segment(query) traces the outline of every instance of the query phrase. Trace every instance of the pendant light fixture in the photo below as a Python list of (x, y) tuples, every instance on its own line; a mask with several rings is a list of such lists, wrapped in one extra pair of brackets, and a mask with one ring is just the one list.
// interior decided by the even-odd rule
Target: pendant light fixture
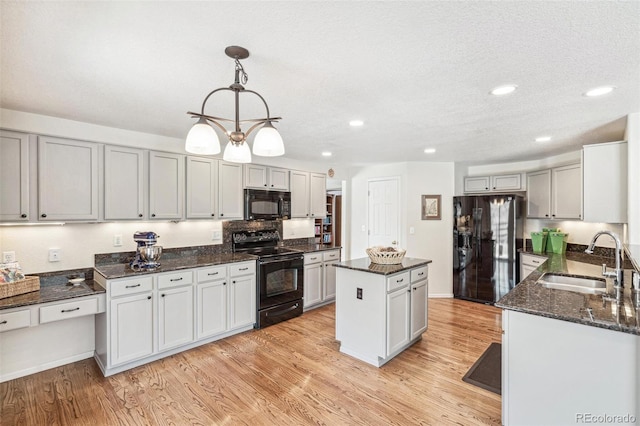
[[(284, 154), (284, 146), (282, 138), (272, 123), (279, 121), (282, 117), (271, 117), (267, 103), (261, 95), (254, 91), (245, 89), (243, 85), (247, 83), (249, 77), (239, 61), (248, 58), (249, 54), (247, 49), (237, 46), (230, 46), (225, 49), (225, 54), (235, 60), (235, 80), (231, 86), (219, 88), (212, 91), (206, 96), (202, 104), (201, 112), (197, 113), (189, 111), (188, 114), (195, 118), (199, 118), (187, 135), (185, 146), (187, 152), (203, 155), (214, 155), (221, 151), (220, 142), (212, 124), (222, 130), (228, 139), (223, 156), (224, 161), (240, 163), (251, 163), (251, 152), (249, 148), (247, 138), (255, 129), (261, 126), (254, 139), (253, 146), (253, 154), (260, 156), (279, 156)], [(235, 103), (235, 119), (229, 119), (206, 115), (204, 111), (207, 102), (212, 95), (220, 91), (234, 91)], [(240, 93), (250, 93), (256, 95), (264, 104), (266, 111), (266, 118), (239, 120), (239, 97)], [(222, 121), (234, 123), (234, 130), (227, 130), (220, 122)], [(241, 128), (241, 123), (253, 123), (245, 133)]]

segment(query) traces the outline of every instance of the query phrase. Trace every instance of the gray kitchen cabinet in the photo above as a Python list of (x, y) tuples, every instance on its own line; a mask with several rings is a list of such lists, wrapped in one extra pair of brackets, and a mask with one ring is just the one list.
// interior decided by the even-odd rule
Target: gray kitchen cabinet
[(628, 163), (627, 142), (621, 141), (583, 146), (583, 194), (584, 221), (588, 222), (609, 223), (627, 223), (627, 173)]
[(411, 301), (410, 340), (414, 340), (420, 337), (426, 330), (428, 326), (428, 311), (427, 307), (428, 291), (428, 267), (411, 270)]
[(247, 164), (244, 166), (245, 174), (245, 182), (244, 186), (247, 188), (272, 190), (289, 191), (289, 170), (280, 168), (277, 168), (254, 164)]
[(158, 290), (156, 299), (158, 304), (158, 351), (163, 351), (190, 343), (194, 340), (193, 277), (193, 270), (166, 273), (157, 275), (157, 284)]
[(464, 193), (477, 192), (488, 192), (490, 188), (490, 176), (475, 176), (471, 177), (464, 177)]
[(30, 176), (29, 145), (29, 136), (23, 133), (13, 132), (2, 130), (0, 134), (0, 183), (0, 221), (25, 222), (30, 219), (29, 198), (29, 180)]
[(527, 218), (556, 219), (581, 219), (582, 215), (582, 169), (580, 163), (576, 163), (538, 171), (527, 173)]
[(38, 199), (39, 209), (38, 220), (43, 221), (97, 221), (99, 217), (99, 175), (100, 145), (94, 143), (43, 136), (38, 136)]
[(428, 267), (424, 266), (393, 277), (387, 280), (387, 287), (392, 288), (387, 295), (387, 355), (395, 354), (412, 341), (417, 339), (427, 330), (427, 319)]
[(106, 145), (104, 157), (104, 220), (142, 220), (145, 216), (144, 202), (146, 197), (145, 188), (145, 155), (146, 151), (138, 149)]
[(313, 173), (291, 170), (290, 175), (291, 199), (291, 214), (292, 218), (322, 218), (326, 216), (326, 176), (323, 174)]
[(256, 320), (256, 261), (237, 263), (229, 265), (229, 279), (230, 283), (229, 292), (229, 330), (234, 330), (249, 326), (253, 326)]
[(522, 189), (521, 180), (521, 173), (516, 174), (485, 176), (470, 176), (464, 178), (464, 192), (467, 193), (488, 192), (497, 191), (518, 191)]
[(543, 256), (521, 253), (520, 258), (520, 281), (521, 281), (528, 277), (530, 274), (547, 261), (547, 258)]
[(218, 175), (219, 213), (220, 219), (241, 219), (244, 217), (243, 192), (243, 171), (242, 164), (223, 162), (219, 162)]
[(314, 252), (304, 254), (304, 310), (308, 309), (318, 307), (331, 302), (335, 299), (336, 293), (336, 268), (331, 265), (340, 261), (340, 249)]
[(149, 154), (149, 213), (150, 219), (174, 219), (178, 220), (183, 218), (184, 190), (184, 173), (185, 155), (151, 151)]
[(227, 331), (228, 303), (228, 279), (226, 266), (215, 266), (211, 267), (201, 268), (196, 271), (197, 286), (196, 287), (196, 339), (202, 339), (208, 337), (217, 335)]
[(186, 219), (208, 219), (217, 218), (218, 174), (218, 160), (201, 157), (188, 156), (186, 167)]

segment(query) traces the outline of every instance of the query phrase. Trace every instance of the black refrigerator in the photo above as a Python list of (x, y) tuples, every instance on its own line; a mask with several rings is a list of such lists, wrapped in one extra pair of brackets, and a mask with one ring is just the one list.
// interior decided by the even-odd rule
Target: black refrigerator
[(453, 260), (453, 285), (454, 297), (489, 304), (493, 304), (512, 289), (519, 282), (518, 251), (523, 245), (523, 216), (524, 198), (518, 194), (463, 196), (454, 197)]

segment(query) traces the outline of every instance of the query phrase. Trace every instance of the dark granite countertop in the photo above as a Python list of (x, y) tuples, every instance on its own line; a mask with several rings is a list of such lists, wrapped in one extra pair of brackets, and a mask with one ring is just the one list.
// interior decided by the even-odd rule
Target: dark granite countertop
[(0, 310), (58, 301), (105, 293), (105, 289), (92, 280), (87, 280), (77, 285), (73, 285), (69, 283), (46, 285), (41, 284), (40, 290), (11, 297), (0, 299)]
[[(564, 254), (542, 253), (535, 253), (531, 251), (522, 251), (528, 253), (548, 257), (547, 261), (523, 280), (511, 291), (497, 302), (495, 306), (505, 309), (602, 328), (633, 334), (640, 335), (640, 312), (633, 307), (630, 296), (630, 270), (625, 270), (625, 287), (624, 304), (618, 307), (615, 303), (607, 302), (604, 308), (602, 302), (602, 296), (546, 288), (536, 282), (546, 272), (555, 272), (576, 275), (602, 277), (601, 270), (603, 262), (613, 267), (613, 259), (609, 257), (604, 257), (575, 252), (568, 252)], [(607, 278), (607, 291), (612, 292), (612, 280)], [(593, 320), (589, 315), (587, 308), (591, 309)]]
[(355, 270), (384, 275), (390, 275), (420, 266), (426, 265), (432, 262), (432, 260), (404, 257), (401, 264), (388, 265), (372, 263), (370, 259), (366, 257), (333, 264), (333, 266), (338, 267)]
[(144, 275), (147, 274), (167, 272), (222, 264), (256, 260), (257, 256), (241, 253), (220, 253), (216, 254), (208, 254), (192, 256), (185, 256), (167, 259), (160, 259), (160, 267), (150, 270), (136, 271), (132, 270), (128, 263), (121, 263), (98, 265), (94, 268), (95, 272), (107, 279), (112, 279)]
[(321, 251), (337, 250), (341, 249), (341, 246), (328, 245), (320, 244), (300, 244), (290, 245), (285, 243), (282, 247), (303, 251), (301, 252), (307, 253)]

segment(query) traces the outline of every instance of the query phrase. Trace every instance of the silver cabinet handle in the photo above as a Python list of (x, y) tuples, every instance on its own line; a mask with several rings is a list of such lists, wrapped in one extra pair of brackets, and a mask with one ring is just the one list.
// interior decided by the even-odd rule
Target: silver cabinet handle
[(79, 306), (78, 308), (77, 306), (76, 308), (64, 310), (61, 310), (61, 313), (73, 312), (74, 311), (80, 310)]
[(138, 283), (139, 284), (132, 285), (128, 285), (124, 287), (126, 288), (134, 288), (139, 287), (142, 285)]

